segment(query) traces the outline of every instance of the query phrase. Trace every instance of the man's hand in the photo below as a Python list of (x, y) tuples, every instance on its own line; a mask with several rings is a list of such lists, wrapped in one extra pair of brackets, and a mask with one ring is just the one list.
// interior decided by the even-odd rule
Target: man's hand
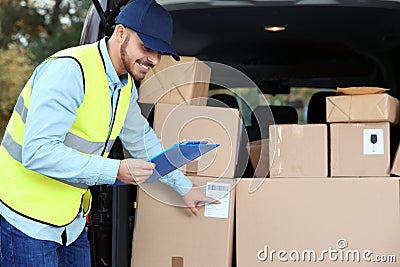
[(218, 204), (222, 203), (220, 201), (207, 197), (201, 189), (197, 186), (193, 184), (192, 188), (187, 194), (183, 196), (183, 199), (187, 206), (195, 216), (197, 216), (199, 211), (199, 208), (205, 205), (207, 203)]
[(122, 182), (126, 184), (130, 184), (137, 185), (143, 183), (153, 172), (154, 167), (155, 169), (155, 164), (141, 159), (131, 159), (127, 159), (121, 160), (117, 176), (116, 178)]

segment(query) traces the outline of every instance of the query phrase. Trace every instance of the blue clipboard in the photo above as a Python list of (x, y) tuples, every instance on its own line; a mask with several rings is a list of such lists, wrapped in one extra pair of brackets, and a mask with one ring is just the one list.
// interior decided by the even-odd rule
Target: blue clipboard
[[(206, 141), (180, 141), (147, 161), (157, 164), (152, 175), (143, 183), (150, 183), (155, 181), (166, 175), (171, 172), (194, 160), (204, 154), (219, 146), (219, 144), (210, 144)], [(112, 186), (125, 185), (126, 184), (118, 180)]]

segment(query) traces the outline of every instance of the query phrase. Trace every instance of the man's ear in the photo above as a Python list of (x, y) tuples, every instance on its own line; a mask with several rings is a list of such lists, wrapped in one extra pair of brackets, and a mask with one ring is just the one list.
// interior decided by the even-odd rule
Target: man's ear
[(119, 42), (123, 43), (123, 42), (125, 38), (126, 33), (126, 29), (122, 24), (118, 24), (118, 26), (117, 24), (114, 30), (114, 33), (119, 41)]

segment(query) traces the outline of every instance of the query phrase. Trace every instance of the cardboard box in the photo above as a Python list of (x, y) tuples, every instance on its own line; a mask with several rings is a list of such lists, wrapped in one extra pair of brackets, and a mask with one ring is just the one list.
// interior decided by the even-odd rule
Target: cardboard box
[(269, 139), (260, 139), (262, 140), (258, 140), (249, 142), (249, 152), (250, 160), (254, 170), (255, 170), (255, 177), (260, 178), (269, 177)]
[[(400, 257), (400, 204), (399, 180), (391, 178), (350, 178), (345, 179), (316, 178), (260, 179), (241, 179), (236, 189), (236, 241), (237, 267), (276, 266), (346, 266), (350, 267), (359, 266), (398, 266)], [(379, 264), (378, 260), (385, 261)]]
[[(193, 182), (204, 190), (212, 189), (214, 193), (223, 193), (224, 197), (218, 199), (224, 204), (213, 205), (202, 207), (198, 216), (194, 216), (184, 204), (180, 196), (168, 186), (159, 182), (144, 185), (139, 188), (138, 193), (131, 263), (131, 267), (214, 267), (232, 267), (232, 261), (234, 222), (235, 179), (227, 179), (200, 177), (189, 177)], [(208, 214), (221, 217), (210, 217)], [(222, 210), (217, 212), (217, 208)], [(209, 207), (213, 208), (207, 211)]]
[(400, 107), (399, 100), (385, 93), (379, 94), (355, 95), (349, 95), (331, 96), (326, 98), (327, 122), (389, 122), (393, 124), (399, 124), (400, 120)]
[(237, 109), (203, 106), (186, 105), (184, 104), (178, 105), (160, 103), (156, 104), (153, 128), (164, 146), (168, 147), (181, 140), (205, 140), (211, 143), (220, 144), (220, 146), (199, 158), (182, 167), (181, 170), (190, 175), (197, 175), (215, 177), (226, 177), (231, 178), (235, 177), (235, 170), (238, 157), (239, 137), (242, 122), (240, 113)]
[(178, 104), (184, 102), (195, 105), (206, 105), (208, 95), (210, 78), (211, 76), (211, 68), (203, 62), (194, 57), (189, 57), (181, 56), (181, 60), (177, 62), (170, 56), (164, 55), (161, 59), (160, 63), (151, 70), (149, 72), (141, 83), (139, 90), (138, 101), (144, 103), (174, 103)]
[(331, 153), (331, 177), (350, 176), (389, 176), (390, 166), (390, 131), (388, 122), (380, 123), (334, 123), (330, 125)]
[(328, 149), (327, 124), (283, 124), (281, 125), (272, 125), (269, 127), (270, 133), (269, 157), (270, 161), (270, 177), (324, 177), (328, 176)]

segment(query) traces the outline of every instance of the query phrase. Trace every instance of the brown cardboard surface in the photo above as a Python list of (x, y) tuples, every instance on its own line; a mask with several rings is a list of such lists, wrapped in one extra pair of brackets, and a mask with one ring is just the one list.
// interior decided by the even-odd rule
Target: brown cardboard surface
[(211, 76), (211, 68), (203, 62), (194, 57), (181, 56), (181, 60), (177, 62), (170, 56), (164, 55), (161, 59), (160, 63), (151, 70), (149, 72), (141, 83), (139, 90), (138, 101), (142, 103), (174, 103), (178, 104), (184, 102), (189, 104), (202, 105), (206, 105), (208, 95), (210, 78)]
[(281, 125), (273, 125), (269, 126), (270, 134), (269, 156), (270, 162), (270, 177), (324, 177), (328, 176), (328, 157), (327, 124), (283, 124)]
[(204, 216), (204, 206), (197, 217), (191, 214), (188, 208), (185, 208), (182, 199), (168, 186), (159, 182), (145, 185), (138, 190), (137, 206), (133, 242), (131, 267), (171, 267), (196, 267), (232, 267), (232, 259), (234, 224), (235, 179), (224, 179), (205, 177), (189, 177), (192, 181), (203, 189), (208, 182), (220, 183), (231, 186), (228, 218), (213, 218)]
[(219, 147), (202, 156), (196, 161), (181, 167), (182, 171), (189, 173), (191, 175), (197, 175), (215, 177), (226, 177), (233, 178), (235, 175), (235, 171), (238, 155), (239, 136), (241, 121), (240, 112), (236, 109), (204, 106), (184, 105), (178, 105), (158, 103), (155, 108), (153, 128), (160, 139), (164, 147), (168, 147), (181, 140), (205, 140), (211, 143), (219, 143)]
[(399, 176), (400, 176), (400, 146), (399, 146), (396, 153), (394, 160), (393, 165), (391, 169), (391, 174), (393, 174)]
[(389, 122), (393, 124), (399, 124), (400, 120), (400, 102), (395, 98), (385, 93), (379, 94), (357, 95), (349, 95), (331, 96), (326, 98), (326, 106), (327, 122)]
[(268, 177), (269, 175), (269, 139), (260, 139), (262, 140), (258, 140), (250, 142), (249, 143), (249, 154), (251, 163), (255, 171), (255, 177), (260, 178)]
[[(398, 266), (400, 258), (400, 229), (399, 180), (391, 178), (349, 178), (339, 179), (323, 178), (319, 179), (309, 178), (265, 179), (257, 191), (253, 184), (260, 184), (259, 179), (241, 179), (236, 189), (236, 235), (237, 267), (276, 266), (346, 266), (350, 267), (359, 266)], [(376, 261), (378, 256), (386, 257), (387, 261), (397, 261), (380, 263)], [(363, 257), (365, 250), (368, 257), (371, 261), (367, 262)], [(249, 186), (254, 192), (249, 194)], [(351, 260), (354, 252), (355, 261)], [(357, 262), (357, 254), (361, 256)], [(298, 254), (300, 259), (295, 261)]]
[[(390, 139), (389, 122), (383, 122), (381, 123), (331, 123), (330, 128), (331, 165), (330, 163), (332, 177), (350, 176), (389, 176), (390, 166)], [(374, 147), (370, 142), (368, 131), (379, 130), (383, 131), (382, 137), (375, 146), (382, 148), (382, 152), (377, 152), (376, 154), (366, 151), (365, 144)]]

